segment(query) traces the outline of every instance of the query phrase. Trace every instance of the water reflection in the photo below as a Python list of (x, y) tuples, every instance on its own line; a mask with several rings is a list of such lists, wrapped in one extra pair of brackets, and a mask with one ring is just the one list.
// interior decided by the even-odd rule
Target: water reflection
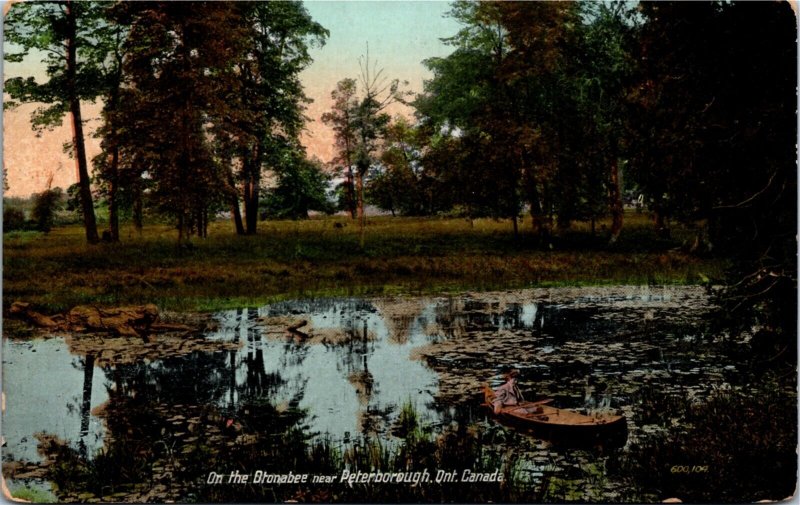
[(3, 460), (40, 461), (35, 434), (41, 432), (84, 445), (88, 453), (93, 453), (102, 447), (105, 431), (101, 421), (89, 413), (91, 408), (105, 402), (108, 397), (102, 382), (97, 380), (92, 367), (86, 367), (84, 359), (70, 355), (62, 339), (48, 339), (29, 342), (4, 341), (3, 358), (3, 384), (5, 399), (2, 428), (5, 445), (3, 449)]
[[(24, 342), (4, 341), (4, 380), (9, 399), (2, 429), (9, 445), (3, 460), (39, 461), (33, 434), (41, 431), (69, 440), (78, 453), (89, 458), (116, 437), (170, 435), (174, 448), (199, 443), (195, 438), (221, 441), (272, 426), (282, 414), (312, 435), (339, 444), (349, 443), (357, 434), (378, 435), (388, 441), (404, 406), (411, 405), (422, 424), (433, 429), (482, 421), (477, 394), (482, 382), (498, 383), (504, 367), (519, 367), (529, 397), (551, 396), (563, 407), (594, 409), (622, 409), (630, 422), (631, 444), (665, 422), (642, 408), (642, 397), (655, 389), (680, 399), (702, 399), (711, 389), (741, 382), (734, 363), (700, 335), (708, 304), (702, 289), (616, 288), (611, 289), (549, 290), (414, 299), (336, 299), (296, 301), (217, 313), (218, 329), (205, 336), (211, 342), (240, 345), (182, 355), (97, 367), (95, 354), (72, 357), (63, 339)], [(540, 443), (529, 461), (571, 461), (568, 453)], [(533, 464), (532, 475), (542, 476), (542, 465)], [(159, 455), (164, 449), (147, 449)]]

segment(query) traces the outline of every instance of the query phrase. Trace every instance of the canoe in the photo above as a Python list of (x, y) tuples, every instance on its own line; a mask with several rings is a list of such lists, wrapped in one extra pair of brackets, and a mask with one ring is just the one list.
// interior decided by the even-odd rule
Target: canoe
[(519, 427), (531, 429), (535, 434), (550, 438), (566, 437), (577, 440), (591, 440), (619, 434), (627, 431), (627, 424), (624, 416), (607, 414), (587, 415), (570, 410), (557, 408), (550, 405), (553, 399), (548, 399), (531, 402), (525, 402), (512, 406), (504, 406), (498, 414), (494, 414), (492, 403), (494, 393), (489, 387), (484, 386), (485, 404), (493, 415), (500, 420)]

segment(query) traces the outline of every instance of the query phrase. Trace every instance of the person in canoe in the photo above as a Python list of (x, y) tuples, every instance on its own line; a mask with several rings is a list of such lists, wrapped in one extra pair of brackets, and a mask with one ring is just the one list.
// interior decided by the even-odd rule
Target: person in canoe
[(492, 400), (493, 409), (495, 414), (499, 414), (503, 406), (514, 406), (524, 401), (524, 398), (518, 386), (518, 382), (519, 370), (511, 370), (503, 377), (507, 380), (504, 384), (494, 391), (494, 396)]

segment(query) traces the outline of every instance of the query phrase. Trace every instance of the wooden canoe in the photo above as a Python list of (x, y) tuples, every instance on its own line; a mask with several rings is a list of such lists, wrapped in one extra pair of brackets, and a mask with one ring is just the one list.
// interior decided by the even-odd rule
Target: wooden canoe
[(558, 437), (562, 436), (579, 439), (592, 439), (616, 434), (627, 430), (625, 416), (608, 414), (596, 415), (587, 415), (564, 409), (560, 409), (547, 404), (553, 401), (549, 399), (532, 402), (522, 402), (518, 405), (502, 407), (498, 414), (494, 414), (492, 403), (494, 392), (485, 385), (484, 390), (486, 405), (492, 413), (501, 420), (517, 426), (531, 428), (535, 434), (550, 437)]

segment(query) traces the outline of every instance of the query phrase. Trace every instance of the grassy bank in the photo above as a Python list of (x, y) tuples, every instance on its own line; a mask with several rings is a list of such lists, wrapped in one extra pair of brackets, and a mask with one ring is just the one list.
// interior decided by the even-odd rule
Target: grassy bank
[(672, 240), (658, 240), (645, 214), (629, 214), (620, 242), (610, 248), (601, 232), (594, 237), (582, 223), (546, 244), (539, 244), (526, 235), (525, 221), (521, 238), (515, 241), (508, 221), (423, 218), (371, 218), (361, 250), (357, 225), (346, 218), (315, 219), (301, 222), (262, 222), (257, 236), (236, 237), (229, 222), (212, 223), (208, 239), (195, 239), (191, 250), (176, 249), (176, 231), (167, 225), (147, 226), (141, 236), (123, 226), (120, 244), (86, 245), (82, 228), (76, 226), (56, 229), (46, 235), (33, 233), (5, 234), (3, 247), (4, 307), (16, 300), (30, 301), (49, 311), (60, 311), (85, 302), (109, 306), (153, 302), (163, 309), (208, 311), (226, 308), (258, 305), (285, 298), (320, 296), (438, 293), (463, 290), (485, 290), (566, 285), (635, 284), (691, 284), (720, 278), (726, 262), (719, 259), (700, 259), (676, 249), (692, 235), (688, 229), (674, 229)]

